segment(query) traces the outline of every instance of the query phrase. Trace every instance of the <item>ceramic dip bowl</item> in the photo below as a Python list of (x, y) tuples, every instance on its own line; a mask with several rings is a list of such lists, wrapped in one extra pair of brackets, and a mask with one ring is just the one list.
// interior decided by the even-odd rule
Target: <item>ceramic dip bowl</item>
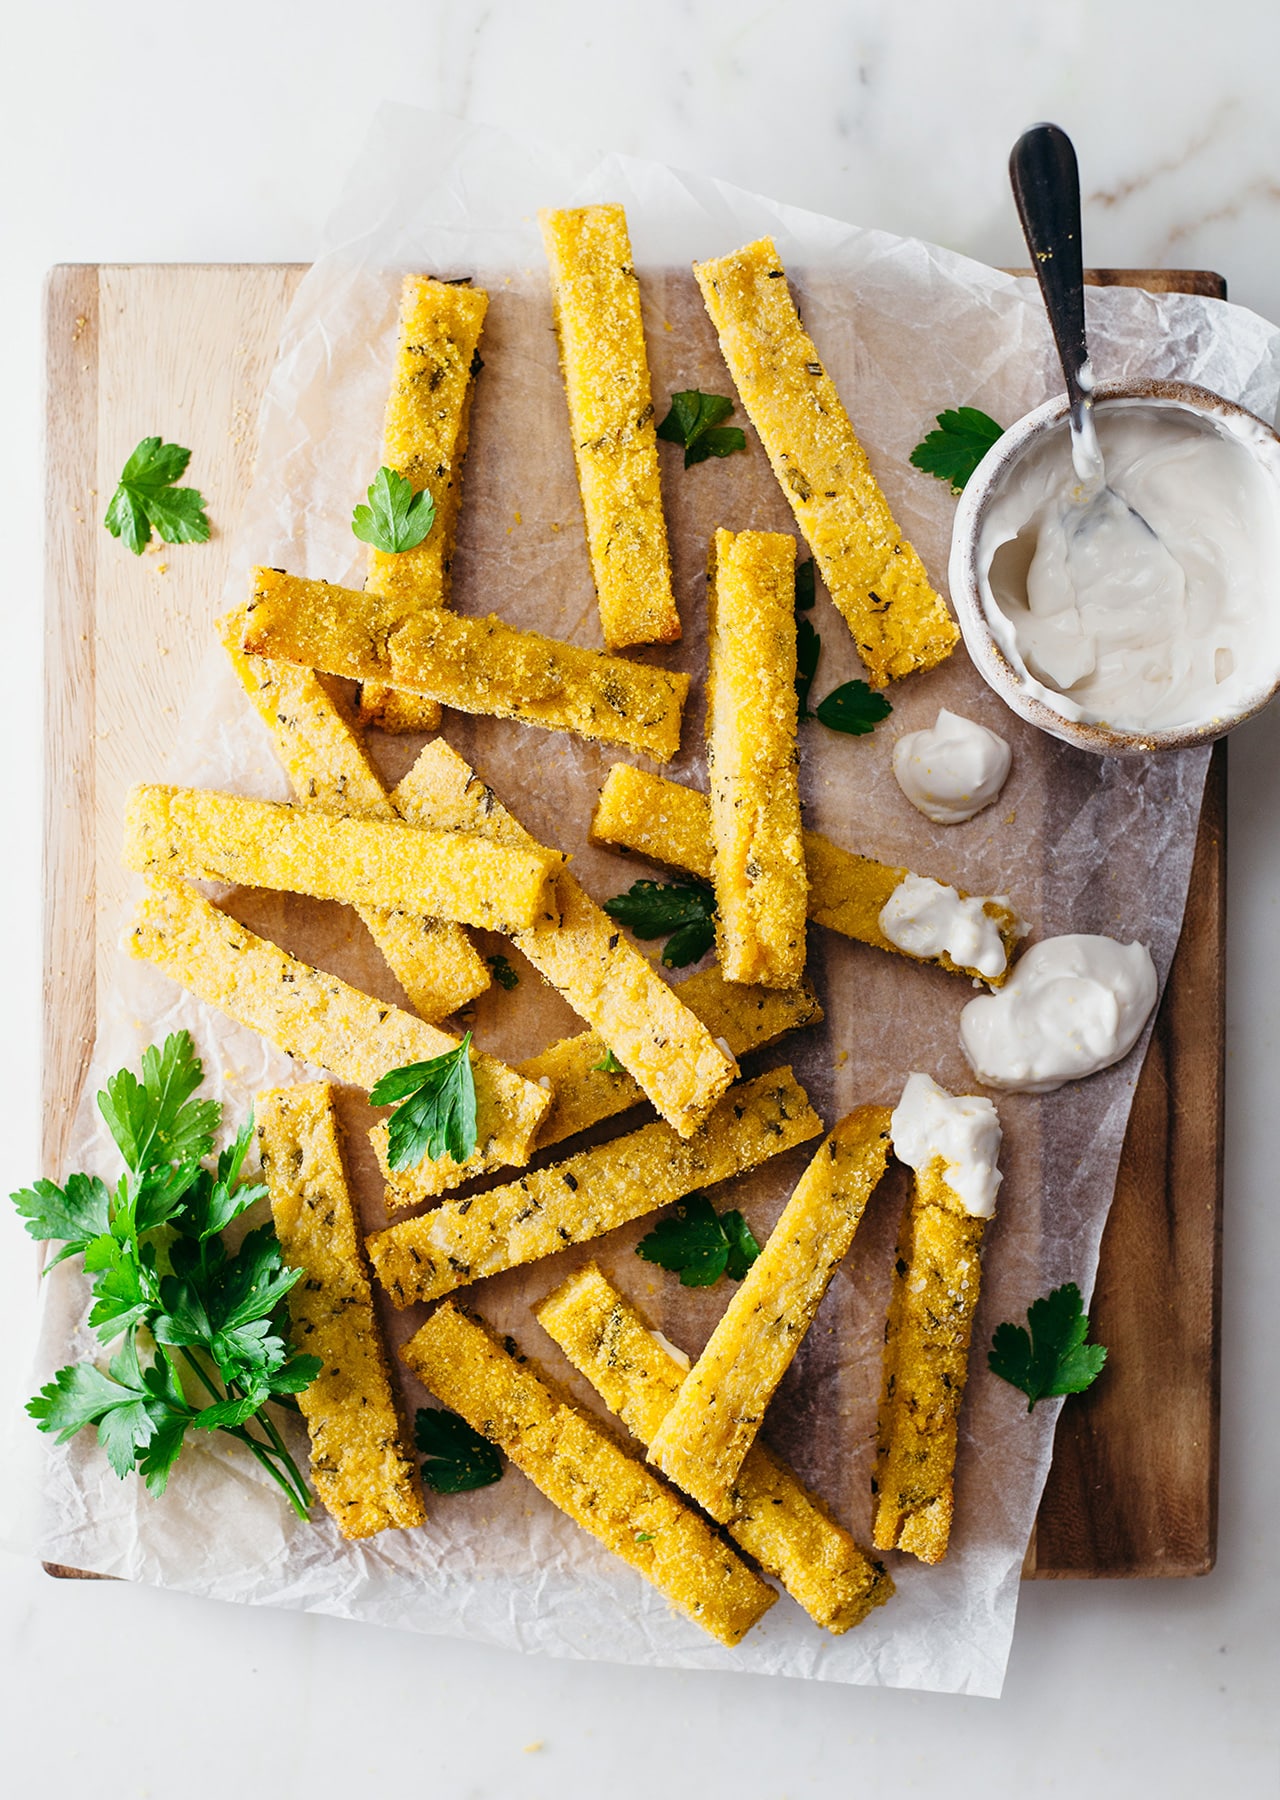
[[(983, 538), (993, 504), (1007, 493), (1023, 459), (1040, 450), (1052, 433), (1063, 437), (1063, 470), (1069, 469), (1068, 402), (1064, 393), (1016, 422), (991, 448), (964, 489), (954, 523), (949, 572), (951, 598), (970, 657), (990, 687), (1020, 716), (1058, 739), (1098, 754), (1134, 755), (1186, 747), (1214, 740), (1266, 706), (1280, 688), (1280, 657), (1260, 647), (1255, 680), (1240, 685), (1232, 703), (1164, 729), (1141, 728), (1080, 717), (1081, 708), (1031, 673), (1021, 655), (1014, 623), (993, 597), (990, 565), (1001, 549)], [(1109, 408), (1176, 409), (1190, 416), (1197, 430), (1218, 434), (1248, 451), (1273, 492), (1277, 519), (1280, 523), (1280, 435), (1244, 408), (1205, 389), (1184, 383), (1154, 381), (1098, 386), (1094, 411), (1101, 428)], [(1280, 615), (1280, 565), (1275, 569), (1275, 605)], [(1276, 642), (1280, 645), (1280, 616), (1276, 617)]]

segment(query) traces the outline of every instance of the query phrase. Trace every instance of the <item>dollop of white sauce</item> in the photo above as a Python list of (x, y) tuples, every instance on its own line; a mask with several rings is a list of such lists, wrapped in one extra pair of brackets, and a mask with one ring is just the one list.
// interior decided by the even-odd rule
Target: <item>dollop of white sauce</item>
[(997, 798), (1012, 765), (1009, 744), (990, 729), (944, 708), (939, 711), (934, 727), (905, 733), (896, 740), (891, 758), (894, 775), (907, 800), (934, 823), (947, 825), (967, 821)]
[[(886, 938), (896, 947), (920, 958), (935, 957), (945, 952), (960, 967), (974, 970), (989, 980), (1001, 975), (1007, 966), (1007, 954), (997, 921), (986, 913), (984, 898), (973, 896), (962, 899), (956, 888), (910, 873), (893, 891), (880, 913), (878, 923)], [(1010, 903), (1001, 895), (997, 903), (1007, 907)]]
[(961, 1045), (979, 1080), (1004, 1090), (1044, 1093), (1108, 1067), (1132, 1050), (1157, 1000), (1158, 978), (1149, 952), (1139, 943), (1123, 945), (1105, 936), (1071, 934), (1039, 942), (1022, 954), (1007, 984), (996, 993), (974, 999), (961, 1012)]
[(1229, 416), (1209, 419), (1167, 402), (1105, 402), (1095, 414), (1107, 485), (1124, 504), (1106, 503), (1079, 529), (1086, 492), (1073, 469), (1067, 426), (1048, 434), (1010, 469), (983, 522), (978, 559), (984, 609), (1001, 650), (1035, 695), (1065, 718), (1139, 731), (1206, 725), (1247, 708), (1270, 690), (1280, 670), (1280, 457), (1259, 425)]
[(940, 1156), (946, 1165), (946, 1181), (971, 1215), (988, 1218), (994, 1214), (996, 1195), (1002, 1176), (997, 1165), (1003, 1134), (994, 1103), (978, 1096), (953, 1096), (925, 1073), (911, 1073), (891, 1120), (891, 1136), (895, 1157), (920, 1174)]

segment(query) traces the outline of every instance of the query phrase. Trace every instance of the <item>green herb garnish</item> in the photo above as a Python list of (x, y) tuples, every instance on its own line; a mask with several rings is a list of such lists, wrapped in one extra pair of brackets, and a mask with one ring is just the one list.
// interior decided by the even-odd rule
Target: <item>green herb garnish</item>
[(658, 883), (651, 880), (637, 880), (627, 892), (604, 902), (604, 911), (630, 929), (639, 939), (668, 938), (661, 961), (665, 967), (682, 967), (699, 959), (713, 945), (716, 904), (713, 890), (703, 885)]
[(458, 1415), (446, 1409), (423, 1408), (416, 1411), (415, 1441), (425, 1457), (422, 1472), (425, 1485), (438, 1494), (452, 1494), (482, 1488), (498, 1481), (503, 1473), (502, 1459), (498, 1449)]
[(801, 721), (811, 717), (808, 706), (809, 693), (817, 668), (821, 650), (821, 637), (805, 614), (815, 606), (815, 575), (813, 559), (811, 558), (797, 566), (795, 576), (795, 594), (797, 645), (797, 659), (796, 688), (798, 703), (798, 716)]
[(504, 954), (496, 954), (485, 959), (492, 973), (493, 977), (504, 990), (511, 991), (519, 984), (519, 975)]
[(163, 443), (159, 436), (143, 438), (126, 463), (103, 520), (108, 532), (124, 541), (135, 555), (141, 555), (151, 538), (153, 528), (165, 543), (207, 542), (211, 532), (204, 499), (199, 490), (173, 486), (189, 465), (191, 451), (181, 446)]
[[(214, 1101), (193, 1099), (204, 1073), (188, 1033), (180, 1032), (144, 1052), (141, 1078), (124, 1069), (111, 1078), (97, 1102), (127, 1169), (113, 1189), (96, 1176), (72, 1174), (63, 1187), (43, 1179), (11, 1196), (32, 1237), (64, 1245), (49, 1266), (80, 1253), (93, 1280), (89, 1324), (104, 1344), (124, 1340), (104, 1373), (93, 1361), (65, 1366), (26, 1407), (39, 1426), (62, 1443), (92, 1424), (116, 1474), (138, 1471), (152, 1494), (161, 1495), (190, 1430), (223, 1430), (246, 1446), (277, 1482), (300, 1517), (307, 1517), (311, 1495), (265, 1407), (269, 1401), (287, 1406), (321, 1371), (319, 1358), (290, 1354), (285, 1298), (304, 1271), (287, 1269), (271, 1223), (249, 1232), (232, 1254), (222, 1240), (222, 1230), (268, 1191), (240, 1175), (252, 1137), (251, 1118), (208, 1168), (223, 1109)], [(147, 1331), (157, 1353), (145, 1363), (137, 1343), (140, 1328)], [(207, 1405), (190, 1401), (183, 1379), (194, 1380)]]
[(606, 1046), (603, 1059), (592, 1067), (593, 1072), (604, 1072), (608, 1074), (626, 1073), (625, 1069), (610, 1047)]
[(657, 428), (657, 437), (684, 447), (684, 464), (687, 468), (712, 456), (723, 458), (746, 447), (745, 433), (740, 427), (726, 427), (721, 423), (734, 412), (734, 402), (726, 396), (704, 393), (696, 389), (673, 393), (669, 412)]
[(1028, 1413), (1041, 1398), (1073, 1394), (1087, 1389), (1099, 1375), (1107, 1357), (1107, 1348), (1086, 1342), (1089, 1326), (1078, 1287), (1071, 1282), (1032, 1303), (1027, 1315), (1030, 1332), (1014, 1323), (1002, 1323), (994, 1332), (987, 1363), (995, 1374), (1029, 1396)]
[(663, 1219), (636, 1245), (636, 1255), (680, 1275), (682, 1286), (697, 1287), (713, 1285), (724, 1273), (737, 1282), (743, 1278), (759, 1254), (759, 1246), (741, 1212), (733, 1209), (718, 1216), (707, 1197), (695, 1194), (678, 1204), (674, 1213)]
[(402, 1066), (381, 1076), (368, 1096), (373, 1105), (397, 1105), (388, 1123), (388, 1160), (393, 1172), (415, 1166), (426, 1154), (434, 1161), (447, 1153), (457, 1165), (467, 1162), (477, 1146), (476, 1099), (470, 1054), (471, 1036), (469, 1030), (455, 1049), (430, 1060)]
[(368, 505), (358, 504), (353, 511), (352, 530), (357, 538), (384, 552), (398, 554), (415, 548), (426, 538), (434, 522), (436, 509), (431, 495), (426, 489), (416, 492), (407, 477), (383, 465), (367, 490)]
[(985, 413), (973, 407), (962, 407), (937, 414), (936, 426), (911, 453), (910, 461), (913, 466), (948, 483), (955, 495), (961, 492), (987, 452), (1003, 434), (1003, 428)]
[(865, 681), (857, 679), (845, 683), (830, 693), (818, 704), (813, 716), (830, 729), (849, 735), (866, 735), (893, 710), (890, 702), (881, 694), (871, 689)]

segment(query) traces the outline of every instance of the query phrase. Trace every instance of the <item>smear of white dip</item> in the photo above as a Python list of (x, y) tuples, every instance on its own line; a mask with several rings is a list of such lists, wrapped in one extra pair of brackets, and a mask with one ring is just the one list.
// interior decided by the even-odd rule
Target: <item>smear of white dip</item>
[(945, 1180), (971, 1215), (988, 1218), (994, 1214), (996, 1194), (1002, 1178), (997, 1163), (1003, 1136), (995, 1106), (989, 1099), (975, 1096), (953, 1096), (925, 1073), (911, 1073), (890, 1124), (894, 1156), (919, 1174), (940, 1157), (946, 1166)]
[[(971, 896), (962, 899), (956, 888), (910, 873), (895, 888), (880, 913), (878, 923), (886, 938), (898, 948), (921, 958), (934, 958), (945, 952), (961, 968), (973, 970), (990, 980), (1004, 973), (1008, 958), (998, 924), (986, 911), (983, 897)], [(1009, 902), (1000, 895), (999, 904), (1008, 908)]]
[(965, 822), (995, 800), (1010, 771), (1011, 753), (1008, 744), (991, 729), (942, 708), (933, 727), (904, 734), (895, 741), (892, 757), (893, 772), (907, 800), (934, 823), (951, 824)]

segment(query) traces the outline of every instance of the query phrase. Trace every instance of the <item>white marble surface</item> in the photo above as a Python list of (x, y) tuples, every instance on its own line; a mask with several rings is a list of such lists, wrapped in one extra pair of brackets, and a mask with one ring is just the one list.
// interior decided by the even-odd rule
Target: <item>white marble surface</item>
[[(809, 5), (701, 0), (582, 4), (577, 0), (365, 0), (359, 8), (225, 0), (215, 7), (64, 0), (5, 16), (0, 363), (9, 689), (3, 720), (10, 864), (35, 870), (40, 806), (31, 774), (40, 648), (39, 279), (60, 260), (305, 260), (376, 102), (400, 98), (699, 167), (796, 202), (1008, 263), (1021, 250), (1003, 172), (1009, 143), (1032, 118), (1056, 117), (1075, 135), (1084, 169), (1089, 260), (1219, 268), (1237, 300), (1280, 318), (1280, 118), (1274, 106), (1280, 15), (1268, 0), (1079, 0), (1070, 8), (1004, 0), (811, 0)], [(55, 1584), (16, 1558), (1, 1558), (0, 1702), (6, 1770), (19, 1792), (205, 1798), (234, 1785), (250, 1800), (409, 1782), (445, 1800), (476, 1796), (739, 1794), (793, 1800), (862, 1786), (989, 1795), (1192, 1796), (1210, 1780), (1250, 1796), (1276, 1791), (1279, 1444), (1273, 1391), (1278, 1329), (1264, 1277), (1280, 1258), (1272, 1118), (1280, 1069), (1280, 835), (1275, 832), (1280, 716), (1274, 709), (1232, 740), (1229, 1049), (1221, 1538), (1218, 1570), (1198, 1583), (1034, 1585), (1025, 1592), (1004, 1700), (993, 1702), (539, 1662), (314, 1619), (227, 1608), (121, 1585)], [(3, 1191), (35, 1172), (38, 976), (33, 956), (13, 957), (0, 1086)], [(1, 1405), (18, 1403), (34, 1303), (25, 1238), (3, 1215)], [(39, 886), (32, 872), (6, 883), (2, 915), (9, 944), (36, 942)], [(147, 1725), (135, 1722), (132, 1695), (166, 1695)], [(261, 1705), (239, 1726), (241, 1699), (257, 1693)]]

